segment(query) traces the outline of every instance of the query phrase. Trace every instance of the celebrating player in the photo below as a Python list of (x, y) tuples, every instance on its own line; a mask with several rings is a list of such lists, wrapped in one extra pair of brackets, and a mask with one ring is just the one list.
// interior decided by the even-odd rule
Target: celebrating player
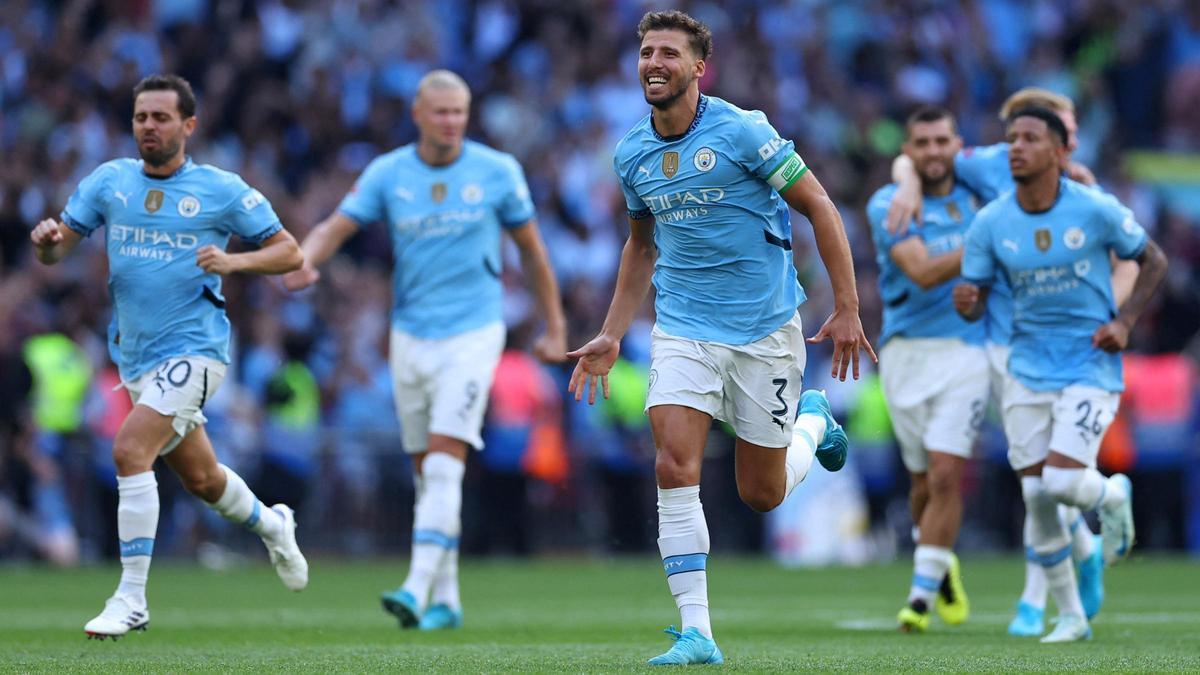
[[(1106, 478), (1093, 468), (1100, 440), (1116, 413), (1123, 382), (1119, 352), (1127, 346), (1129, 332), (1166, 272), (1166, 257), (1124, 206), (1111, 197), (1060, 176), (1070, 137), (1060, 117), (1049, 109), (1033, 107), (1015, 111), (1007, 123), (1010, 171), (1017, 187), (982, 209), (968, 232), (961, 271), (966, 281), (954, 289), (955, 308), (971, 321), (982, 316), (992, 283), (1003, 275), (1011, 285), (1014, 316), (1008, 380), (1002, 401), (1010, 462), (1021, 477), (1022, 491), (1030, 523), (1031, 557), (1041, 564), (1061, 615), (1057, 626), (1042, 642), (1068, 642), (1091, 637), (1070, 561), (1072, 545), (1067, 523), (1057, 505), (1100, 510), (1104, 559), (1111, 563), (1127, 556), (1134, 539), (1130, 480), (1121, 474)], [(1137, 260), (1140, 268), (1129, 298), (1117, 311), (1111, 280), (1111, 255)]]
[[(281, 274), (301, 267), (301, 252), (264, 197), (235, 174), (211, 166), (194, 164), (185, 154), (185, 144), (196, 128), (195, 97), (187, 81), (172, 74), (145, 77), (134, 89), (133, 131), (142, 160), (116, 159), (100, 166), (81, 182), (59, 219), (42, 220), (30, 235), (40, 262), (55, 265), (97, 228), (106, 227), (110, 290), (115, 313), (110, 349), (135, 406), (118, 431), (113, 447), (119, 495), (117, 519), (122, 573), (119, 586), (101, 613), (84, 626), (88, 636), (103, 639), (146, 628), (150, 620), (145, 591), (159, 516), (159, 497), (152, 463), (161, 455), (186, 488), (225, 518), (243, 524), (263, 539), (278, 574), (287, 588), (299, 591), (307, 585), (308, 566), (296, 543), (294, 514), (287, 505), (264, 506), (235, 472), (218, 462), (204, 428), (203, 406), (221, 384), (229, 358), (230, 325), (225, 315), (221, 275), (237, 272)], [(229, 255), (224, 249), (232, 234), (261, 247), (256, 251)]]
[(593, 404), (598, 390), (608, 391), (607, 375), (618, 355), (621, 340), (653, 281), (657, 294), (647, 409), (657, 450), (659, 546), (669, 586), (681, 613), (682, 631), (668, 630), (676, 640), (669, 651), (650, 660), (651, 664), (721, 663), (724, 657), (712, 637), (706, 582), (709, 536), (699, 494), (702, 451), (713, 418), (729, 422), (736, 433), (736, 482), (743, 501), (759, 512), (775, 508), (806, 475), (814, 454), (829, 471), (842, 468), (848, 443), (822, 392), (801, 392), (805, 347), (797, 307), (805, 299), (792, 262), (788, 205), (811, 218), (819, 251), (831, 276), (836, 309), (810, 342), (833, 339), (833, 376), (844, 379), (849, 369), (858, 378), (860, 348), (875, 358), (861, 327), (850, 251), (838, 212), (791, 142), (780, 137), (761, 112), (749, 112), (698, 91), (713, 44), (708, 27), (680, 11), (648, 12), (638, 24), (638, 77), (652, 111), (617, 144), (614, 163), (627, 204), (631, 232), (623, 250), (614, 296), (600, 335), (567, 356), (580, 358), (569, 384), (578, 401), (583, 395)]
[[(957, 180), (989, 202), (1016, 187), (1009, 168), (1009, 145), (1003, 142), (994, 145), (969, 149), (956, 154), (954, 165)], [(1012, 300), (1006, 279), (999, 277), (991, 287), (986, 317), (988, 339), (986, 347), (991, 368), (992, 395), (1003, 415), (1003, 396), (1009, 376), (1007, 366), (1012, 330)], [(1070, 523), (1073, 543), (1072, 556), (1076, 563), (1082, 601), (1089, 620), (1099, 612), (1103, 599), (1103, 558), (1095, 537), (1076, 508), (1063, 506), (1063, 517)], [(1029, 87), (1015, 92), (1002, 105), (999, 112), (1001, 120), (1006, 120), (1016, 111), (1029, 107), (1045, 107), (1058, 115), (1067, 131), (1067, 158), (1062, 167), (1064, 173), (1082, 184), (1092, 185), (1096, 182), (1090, 171), (1069, 159), (1078, 144), (1074, 104), (1069, 98), (1041, 88)], [(1047, 583), (1041, 564), (1027, 559), (1024, 588), (1008, 630), (1011, 635), (1030, 637), (1044, 633), (1044, 609), (1047, 597)], [(899, 186), (888, 210), (888, 231), (901, 232), (914, 215), (921, 220), (919, 182), (909, 157), (902, 155), (893, 163), (893, 177)], [(1113, 289), (1118, 308), (1128, 298), (1137, 272), (1137, 263), (1113, 258)], [(1024, 546), (1029, 551), (1030, 516), (1026, 513)]]
[(311, 285), (320, 277), (316, 269), (361, 227), (377, 221), (386, 222), (393, 237), (395, 265), (390, 360), (403, 447), (413, 460), (416, 488), (411, 565), (403, 586), (382, 596), (383, 608), (397, 617), (402, 628), (443, 629), (461, 626), (462, 612), (458, 582), (458, 544), (461, 527), (462, 481), (469, 447), (483, 448), (480, 433), (493, 375), (504, 345), (505, 329), (501, 316), (501, 229), (507, 231), (520, 250), (521, 261), (546, 323), (546, 331), (532, 351), (547, 363), (565, 359), (565, 324), (557, 287), (535, 220), (535, 211), (521, 168), (513, 157), (465, 139), (470, 100), (468, 85), (453, 72), (435, 69), (422, 79), (412, 108), (419, 140), (378, 157), (367, 167), (337, 211), (317, 226), (304, 240), (305, 266), (284, 280), (293, 291)]
[(963, 237), (980, 203), (976, 195), (955, 180), (954, 158), (962, 145), (952, 115), (941, 108), (924, 108), (912, 114), (906, 122), (907, 139), (902, 149), (915, 168), (922, 184), (924, 221), (900, 236), (887, 231), (885, 217), (897, 185), (887, 185), (874, 194), (867, 207), (877, 251), (880, 290), (884, 305), (879, 368), (883, 389), (904, 464), (911, 476), (910, 505), (920, 535), (914, 558), (914, 572), (907, 603), (897, 618), (903, 631), (926, 631), (932, 604), (947, 623), (958, 624), (967, 619), (969, 608), (953, 547), (962, 519), (961, 479), (986, 405), (988, 393), (988, 361), (983, 345), (986, 336), (984, 324), (966, 322), (954, 311), (951, 280), (959, 275)]

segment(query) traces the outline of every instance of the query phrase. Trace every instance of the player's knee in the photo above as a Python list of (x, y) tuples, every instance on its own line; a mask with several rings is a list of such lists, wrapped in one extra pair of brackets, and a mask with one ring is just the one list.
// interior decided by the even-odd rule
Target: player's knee
[(748, 485), (738, 484), (739, 496), (744, 503), (756, 512), (763, 513), (773, 510), (780, 504), (783, 498), (783, 490), (760, 484)]
[(209, 503), (216, 503), (221, 497), (225, 487), (226, 477), (218, 464), (213, 467), (204, 467), (182, 473), (179, 476), (184, 487), (189, 493)]
[(930, 469), (927, 475), (926, 486), (928, 494), (945, 495), (952, 495), (958, 493), (960, 486), (960, 476), (956, 466), (948, 463), (935, 464)]
[(127, 476), (151, 470), (154, 459), (157, 455), (157, 449), (150, 447), (134, 438), (124, 438), (118, 437), (114, 442), (112, 455), (118, 474)]
[(1078, 490), (1079, 484), (1083, 477), (1084, 471), (1080, 469), (1065, 469), (1048, 466), (1043, 469), (1043, 483), (1047, 496), (1057, 502), (1063, 502), (1072, 503)]
[(655, 472), (657, 483), (661, 488), (670, 488), (681, 487), (698, 484), (700, 477), (700, 460), (681, 457), (665, 450), (660, 450), (657, 455), (655, 465)]

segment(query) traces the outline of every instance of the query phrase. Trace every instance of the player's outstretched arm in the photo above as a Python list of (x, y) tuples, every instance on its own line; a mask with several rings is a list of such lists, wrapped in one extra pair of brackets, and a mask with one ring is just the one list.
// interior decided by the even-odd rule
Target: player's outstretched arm
[(1131, 330), (1159, 286), (1166, 273), (1168, 263), (1165, 254), (1151, 238), (1137, 259), (1138, 274), (1128, 298), (1120, 307), (1117, 317), (1097, 329), (1093, 336), (1093, 345), (1107, 352), (1117, 352), (1126, 348)]
[(340, 212), (335, 212), (320, 223), (304, 238), (301, 248), (303, 255), (303, 263), (299, 269), (283, 276), (283, 284), (288, 290), (297, 291), (316, 283), (320, 276), (318, 267), (332, 257), (345, 241), (358, 230), (358, 224), (352, 219)]
[(930, 256), (923, 240), (915, 236), (896, 243), (889, 252), (891, 258), (906, 276), (923, 289), (928, 289), (950, 280), (959, 275), (962, 261), (962, 250), (958, 250), (934, 256)]
[(531, 219), (525, 224), (509, 231), (519, 250), (522, 267), (530, 288), (533, 292), (546, 325), (545, 333), (534, 343), (532, 351), (536, 357), (547, 363), (558, 363), (566, 360), (566, 321), (563, 313), (559, 289), (536, 221)]
[(44, 264), (53, 265), (63, 259), (82, 239), (81, 235), (56, 219), (45, 219), (36, 225), (30, 235), (37, 259)]
[(599, 387), (606, 399), (610, 393), (607, 375), (619, 354), (620, 340), (628, 329), (649, 288), (657, 254), (653, 239), (654, 217), (636, 220), (630, 219), (630, 235), (623, 249), (613, 298), (600, 334), (582, 347), (567, 354), (568, 358), (579, 358), (568, 387), (578, 401), (587, 393), (588, 404), (593, 404)]
[(886, 229), (893, 235), (905, 232), (914, 219), (919, 222), (923, 217), (923, 199), (920, 179), (911, 158), (904, 154), (900, 154), (892, 162), (892, 181), (897, 184), (897, 188), (891, 200), (885, 222)]
[(855, 380), (859, 378), (859, 350), (865, 351), (872, 360), (877, 362), (877, 358), (865, 335), (858, 312), (859, 306), (852, 257), (842, 221), (836, 208), (817, 179), (808, 171), (781, 195), (791, 207), (808, 217), (812, 225), (819, 253), (829, 274), (834, 296), (834, 311), (821, 328), (809, 341), (815, 343), (830, 337), (834, 343), (832, 376), (844, 381), (849, 370)]
[(282, 274), (298, 270), (303, 263), (303, 254), (293, 236), (284, 229), (264, 240), (258, 250), (236, 253), (229, 253), (215, 246), (209, 245), (197, 250), (197, 265), (206, 272), (224, 275), (238, 272), (261, 274)]

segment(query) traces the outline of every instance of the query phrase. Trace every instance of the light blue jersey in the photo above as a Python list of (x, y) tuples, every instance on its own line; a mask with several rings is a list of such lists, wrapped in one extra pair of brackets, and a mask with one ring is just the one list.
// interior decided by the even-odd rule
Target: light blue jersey
[(648, 114), (616, 146), (614, 164), (631, 218), (655, 217), (654, 239), (658, 252), (653, 279), (658, 327), (671, 336), (736, 345), (746, 344), (767, 336), (789, 321), (805, 298), (792, 261), (790, 220), (787, 206), (780, 195), (808, 170), (790, 142), (781, 138), (760, 111), (744, 111), (721, 99), (701, 95), (693, 125), (681, 136), (664, 137), (657, 133)]
[[(1009, 143), (999, 143), (989, 146), (965, 148), (956, 155), (954, 168), (957, 180), (980, 197), (983, 201), (988, 202), (1015, 188), (1008, 162)], [(1000, 345), (1007, 345), (1011, 342), (1013, 305), (1010, 288), (1007, 279), (1000, 275), (993, 286), (989, 297), (986, 319), (988, 341)]]
[(922, 238), (930, 257), (961, 250), (967, 229), (979, 208), (979, 199), (964, 186), (956, 184), (948, 195), (940, 197), (924, 196), (923, 201), (924, 222), (900, 235), (891, 235), (886, 226), (886, 214), (896, 190), (896, 184), (883, 186), (870, 198), (867, 209), (880, 272), (879, 281), (881, 296), (884, 305), (881, 344), (893, 336), (917, 338), (958, 338), (969, 344), (984, 344), (987, 327), (981, 322), (967, 322), (955, 311), (952, 294), (957, 278), (924, 290), (901, 270), (890, 255), (892, 247), (913, 236)]
[(1117, 314), (1112, 290), (1110, 250), (1123, 260), (1139, 257), (1149, 238), (1128, 209), (1111, 196), (1062, 177), (1057, 201), (1048, 211), (1030, 214), (1021, 208), (1013, 191), (982, 208), (968, 232), (964, 253), (963, 277), (975, 283), (989, 286), (1001, 271), (1006, 273), (1012, 286), (1014, 306), (1014, 332), (1008, 371), (1032, 390), (1060, 390), (1070, 385), (1086, 385), (1110, 391), (1124, 390), (1120, 356), (1092, 347), (1092, 334)]
[(419, 338), (432, 339), (452, 336), (502, 320), (500, 229), (521, 227), (536, 215), (521, 167), (513, 157), (469, 140), (464, 143), (460, 156), (450, 165), (437, 167), (426, 164), (417, 154), (415, 143), (400, 147), (372, 161), (338, 209), (363, 227), (378, 220), (388, 224), (394, 248), (393, 301), (393, 326)]
[(105, 226), (109, 271), (109, 289), (115, 312), (110, 348), (124, 381), (132, 381), (165, 359), (193, 354), (229, 363), (230, 324), (225, 314), (221, 276), (205, 272), (196, 265), (196, 250), (210, 244), (224, 250), (232, 234), (257, 245), (283, 229), (279, 219), (261, 193), (247, 185), (238, 175), (211, 166), (195, 164), (189, 159), (170, 177), (160, 178), (144, 174), (141, 160), (117, 159), (101, 165), (80, 183), (60, 217), (66, 225), (84, 237)]

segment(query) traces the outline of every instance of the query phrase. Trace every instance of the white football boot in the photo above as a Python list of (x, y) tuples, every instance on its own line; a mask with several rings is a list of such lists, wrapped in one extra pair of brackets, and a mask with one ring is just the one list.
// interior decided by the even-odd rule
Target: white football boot
[(295, 534), (296, 524), (293, 510), (285, 504), (277, 504), (271, 507), (284, 519), (283, 529), (278, 540), (273, 542), (264, 540), (268, 550), (270, 559), (285, 587), (293, 591), (299, 591), (305, 588), (308, 582), (308, 563), (298, 547)]
[(103, 640), (109, 638), (115, 640), (133, 630), (145, 631), (148, 627), (150, 615), (145, 604), (132, 596), (120, 594), (115, 594), (107, 600), (103, 611), (84, 626), (89, 639)]
[(1041, 643), (1062, 643), (1088, 640), (1092, 639), (1092, 631), (1086, 619), (1082, 616), (1070, 615), (1063, 615), (1058, 618), (1055, 628), (1051, 633), (1040, 640)]

